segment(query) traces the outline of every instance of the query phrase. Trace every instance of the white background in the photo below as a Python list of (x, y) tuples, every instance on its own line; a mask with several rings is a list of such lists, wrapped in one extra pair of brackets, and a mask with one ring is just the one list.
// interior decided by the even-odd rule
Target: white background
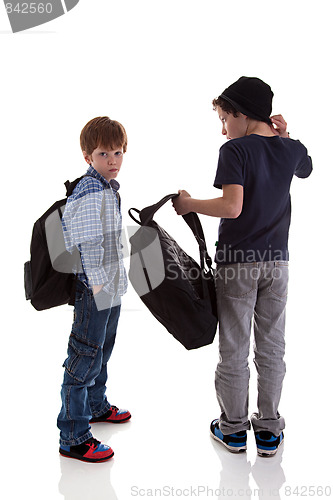
[[(81, 0), (72, 11), (48, 24), (22, 33), (12, 34), (4, 7), (0, 6), (1, 95), (0, 118), (1, 156), (1, 312), (2, 355), (1, 360), (1, 452), (6, 463), (2, 482), (3, 498), (62, 499), (110, 499), (149, 498), (149, 489), (168, 487), (163, 495), (185, 498), (200, 485), (215, 492), (200, 490), (200, 498), (251, 498), (259, 497), (254, 488), (264, 488), (266, 498), (289, 498), (286, 486), (302, 488), (309, 496), (311, 487), (331, 485), (331, 434), (332, 329), (331, 206), (332, 165), (331, 144), (332, 87), (331, 70), (332, 44), (329, 1), (271, 1), (177, 0)], [(260, 77), (271, 85), (274, 92), (273, 113), (283, 113), (292, 137), (302, 140), (313, 159), (314, 171), (308, 180), (295, 179), (292, 188), (293, 218), (290, 233), (291, 272), (287, 332), (287, 375), (280, 409), (287, 420), (285, 450), (272, 460), (257, 459), (253, 435), (249, 435), (249, 452), (241, 457), (231, 455), (209, 438), (209, 423), (219, 412), (214, 391), (214, 373), (217, 360), (217, 343), (194, 352), (186, 352), (146, 310), (131, 288), (125, 297), (117, 342), (110, 365), (110, 402), (131, 409), (133, 421), (116, 428), (103, 424), (94, 427), (94, 435), (114, 447), (115, 459), (105, 464), (84, 464), (59, 457), (56, 419), (60, 406), (60, 385), (72, 315), (70, 306), (37, 313), (25, 299), (23, 287), (23, 263), (28, 260), (32, 223), (57, 199), (64, 197), (63, 181), (76, 178), (86, 170), (79, 147), (79, 132), (90, 118), (104, 114), (123, 123), (129, 136), (128, 148), (119, 178), (125, 227), (134, 225), (127, 213), (128, 207), (142, 208), (183, 187), (196, 197), (216, 197), (219, 192), (212, 187), (219, 149), (223, 141), (220, 123), (210, 101), (242, 75)], [(195, 258), (197, 249), (188, 230), (169, 204), (157, 215), (157, 220)], [(201, 217), (211, 255), (214, 251), (219, 220)], [(255, 411), (255, 374), (252, 367), (250, 411)]]

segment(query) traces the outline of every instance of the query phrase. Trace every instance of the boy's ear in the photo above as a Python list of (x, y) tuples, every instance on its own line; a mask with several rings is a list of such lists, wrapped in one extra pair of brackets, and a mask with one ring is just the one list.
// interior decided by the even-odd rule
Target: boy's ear
[(84, 158), (86, 162), (90, 165), (92, 160), (91, 155), (88, 155), (86, 151), (81, 152), (83, 153)]

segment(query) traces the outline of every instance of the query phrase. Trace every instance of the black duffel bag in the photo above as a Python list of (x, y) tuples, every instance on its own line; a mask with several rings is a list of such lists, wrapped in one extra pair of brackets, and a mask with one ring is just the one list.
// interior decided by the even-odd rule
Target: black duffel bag
[[(132, 207), (128, 212), (132, 219), (141, 226), (135, 234), (130, 238), (131, 250), (129, 278), (131, 283), (143, 302), (157, 319), (186, 349), (195, 349), (212, 343), (216, 332), (217, 324), (216, 299), (212, 261), (208, 254), (204, 235), (200, 221), (196, 213), (191, 212), (182, 217), (193, 232), (199, 246), (200, 260), (200, 265), (182, 249), (172, 237), (152, 219), (154, 215), (167, 201), (179, 195), (171, 193), (154, 205), (147, 207), (140, 211)], [(139, 220), (134, 216), (133, 211), (139, 215)]]

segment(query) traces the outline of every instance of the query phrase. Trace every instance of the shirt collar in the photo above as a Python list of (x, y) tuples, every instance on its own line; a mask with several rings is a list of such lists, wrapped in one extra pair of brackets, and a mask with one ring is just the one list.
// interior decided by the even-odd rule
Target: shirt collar
[(106, 188), (110, 188), (110, 185), (115, 191), (119, 191), (120, 185), (115, 179), (111, 179), (109, 183), (100, 173), (96, 171), (92, 165), (89, 165), (88, 169), (86, 173), (86, 174), (91, 176), (99, 180), (105, 187)]

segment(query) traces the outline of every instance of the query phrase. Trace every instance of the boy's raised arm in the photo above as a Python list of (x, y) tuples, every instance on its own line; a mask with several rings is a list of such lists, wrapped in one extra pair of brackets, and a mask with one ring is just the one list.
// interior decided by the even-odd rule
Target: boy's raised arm
[(223, 196), (218, 198), (202, 200), (192, 198), (186, 190), (179, 190), (179, 196), (173, 199), (173, 205), (178, 215), (184, 215), (190, 212), (194, 212), (214, 217), (236, 219), (241, 213), (243, 205), (243, 186), (236, 184), (227, 184), (222, 186), (223, 192)]

